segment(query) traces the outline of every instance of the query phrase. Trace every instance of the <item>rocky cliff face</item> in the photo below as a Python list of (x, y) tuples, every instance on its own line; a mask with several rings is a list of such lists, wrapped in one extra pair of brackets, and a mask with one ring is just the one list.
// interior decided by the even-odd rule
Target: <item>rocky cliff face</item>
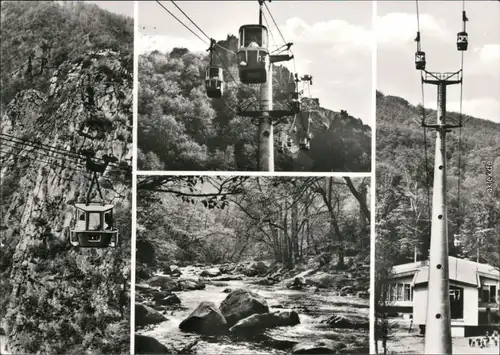
[[(47, 93), (30, 89), (19, 92), (4, 110), (1, 125), (1, 153), (2, 222), (1, 267), (2, 291), (0, 315), (9, 335), (10, 350), (15, 353), (128, 353), (129, 307), (127, 281), (130, 275), (131, 185), (132, 131), (132, 76), (126, 62), (120, 54), (108, 50), (89, 53), (71, 62), (66, 62), (53, 72)], [(93, 149), (99, 159), (105, 154), (118, 158), (113, 167), (109, 167), (100, 179), (105, 202), (115, 204), (115, 224), (121, 234), (118, 248), (104, 250), (72, 248), (68, 242), (70, 225), (75, 218), (73, 204), (84, 200), (90, 181), (90, 174), (85, 169), (85, 160), (80, 156), (81, 149)]]

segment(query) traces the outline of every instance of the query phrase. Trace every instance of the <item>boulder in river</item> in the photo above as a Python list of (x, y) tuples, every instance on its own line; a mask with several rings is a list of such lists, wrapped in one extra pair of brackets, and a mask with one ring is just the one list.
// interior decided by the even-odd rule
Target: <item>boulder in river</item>
[(221, 275), (221, 271), (219, 268), (213, 267), (215, 268), (211, 268), (203, 270), (200, 275), (202, 277), (216, 277)]
[(279, 312), (270, 313), (254, 314), (237, 322), (234, 326), (229, 329), (231, 333), (235, 333), (249, 335), (262, 330), (279, 326), (292, 326), (301, 323), (298, 314), (294, 311), (277, 311)]
[(239, 281), (243, 280), (243, 276), (241, 275), (228, 275), (226, 276), (220, 276), (212, 278), (211, 277), (211, 281), (217, 282), (218, 281), (224, 282), (231, 281)]
[(305, 277), (305, 282), (310, 285), (316, 286), (320, 288), (324, 288), (335, 287), (339, 288), (345, 284), (349, 280), (346, 275), (340, 274), (330, 274), (322, 272), (316, 274)]
[(370, 295), (368, 292), (365, 292), (361, 291), (357, 293), (357, 296), (358, 298), (367, 299), (371, 296)]
[(369, 347), (347, 347), (340, 350), (339, 353), (346, 354), (369, 354), (370, 350)]
[(182, 273), (180, 269), (177, 265), (170, 265), (170, 274), (173, 276), (180, 276)]
[(231, 290), (233, 289), (227, 288), (223, 290), (223, 293), (230, 293), (233, 291)]
[(146, 326), (147, 325), (159, 323), (167, 320), (167, 318), (152, 308), (141, 304), (135, 304), (135, 326), (138, 327)]
[(259, 262), (253, 262), (246, 266), (246, 268), (242, 270), (242, 273), (247, 276), (251, 277), (259, 275), (264, 275), (266, 272), (268, 268), (266, 264), (261, 261), (257, 261)]
[(143, 354), (174, 354), (171, 349), (162, 344), (157, 340), (153, 338), (148, 336), (141, 335), (135, 334), (135, 347), (134, 354), (140, 355)]
[(184, 291), (197, 290), (201, 290), (205, 289), (206, 285), (203, 282), (195, 280), (185, 279), (183, 280), (179, 280), (177, 284), (178, 285), (178, 289)]
[(349, 314), (350, 315), (339, 315), (333, 316), (322, 322), (330, 325), (335, 328), (358, 329), (369, 329), (369, 321), (368, 317), (361, 316)]
[(147, 284), (151, 286), (158, 287), (159, 287), (163, 290), (170, 291), (176, 290), (176, 282), (169, 276), (163, 275), (159, 275), (151, 278), (147, 281)]
[(181, 300), (174, 294), (170, 294), (163, 297), (157, 297), (155, 300), (155, 304), (158, 305), (169, 305), (180, 304), (181, 302)]
[(252, 292), (245, 289), (236, 289), (229, 294), (221, 303), (220, 310), (226, 319), (227, 322), (230, 327), (236, 324), (240, 320), (248, 317), (254, 314), (268, 313), (269, 309), (266, 300), (262, 297)]
[(213, 302), (201, 302), (195, 310), (185, 319), (179, 324), (179, 329), (184, 332), (190, 332), (207, 335), (222, 334), (228, 332), (228, 326), (226, 320), (220, 311)]
[(342, 349), (346, 347), (346, 345), (340, 342), (328, 339), (319, 339), (321, 340), (300, 343), (294, 346), (292, 350), (292, 354), (336, 354)]

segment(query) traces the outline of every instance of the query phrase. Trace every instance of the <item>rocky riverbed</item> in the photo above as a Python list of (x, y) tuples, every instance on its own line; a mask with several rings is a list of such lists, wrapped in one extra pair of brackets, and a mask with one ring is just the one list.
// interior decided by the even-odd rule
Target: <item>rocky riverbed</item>
[(219, 354), (242, 353), (249, 354), (368, 353), (369, 303), (367, 275), (363, 275), (366, 265), (333, 274), (317, 269), (287, 271), (276, 266), (253, 262), (242, 265), (222, 265), (206, 267), (201, 265), (184, 267), (170, 266), (149, 279), (136, 285), (136, 354), (155, 353), (202, 353)]

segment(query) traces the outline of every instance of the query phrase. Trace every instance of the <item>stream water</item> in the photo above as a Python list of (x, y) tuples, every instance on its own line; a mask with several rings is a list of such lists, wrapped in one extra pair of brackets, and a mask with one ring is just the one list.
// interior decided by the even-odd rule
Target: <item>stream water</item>
[[(315, 293), (307, 289), (302, 291), (290, 290), (283, 286), (264, 286), (252, 284), (253, 278), (246, 278), (242, 281), (214, 282), (207, 284), (205, 290), (175, 292), (181, 301), (181, 307), (176, 310), (169, 310), (163, 313), (169, 320), (141, 330), (138, 334), (150, 336), (167, 345), (171, 345), (178, 349), (182, 349), (185, 345), (198, 341), (194, 349), (195, 353), (214, 354), (231, 354), (235, 353), (256, 354), (288, 354), (293, 345), (305, 341), (312, 341), (322, 339), (330, 339), (340, 341), (347, 345), (361, 347), (368, 347), (368, 330), (337, 329), (325, 324), (321, 324), (321, 321), (333, 315), (363, 314), (368, 317), (369, 307), (368, 300), (351, 297), (334, 296), (331, 291), (323, 290)], [(262, 296), (266, 299), (271, 312), (277, 309), (294, 310), (299, 314), (300, 324), (294, 326), (280, 327), (267, 330), (264, 334), (252, 339), (238, 339), (234, 337), (224, 336), (212, 337), (182, 332), (178, 329), (180, 322), (185, 319), (201, 301), (212, 301), (218, 306), (228, 295), (222, 291), (227, 288), (233, 289), (246, 288)], [(201, 270), (191, 267), (181, 269), (183, 273), (182, 278), (197, 278)]]

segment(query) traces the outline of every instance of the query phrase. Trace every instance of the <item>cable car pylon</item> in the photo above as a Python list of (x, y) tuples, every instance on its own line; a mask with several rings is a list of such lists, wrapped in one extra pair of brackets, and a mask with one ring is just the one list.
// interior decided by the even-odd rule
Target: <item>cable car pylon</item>
[[(446, 196), (447, 192), (446, 177), (446, 133), (451, 132), (451, 129), (462, 127), (462, 119), (456, 124), (448, 124), (446, 118), (446, 94), (448, 85), (462, 84), (463, 66), (456, 72), (430, 72), (425, 69), (425, 56), (423, 66), (420, 67), (422, 84), (437, 85), (437, 119), (436, 124), (426, 124), (425, 109), (422, 115), (421, 124), (424, 128), (430, 128), (436, 130), (436, 136), (433, 189), (431, 223), (430, 248), (428, 271), (428, 281), (427, 308), (425, 322), (425, 337), (424, 354), (452, 354), (451, 317), (450, 300), (449, 261)], [(416, 42), (420, 45), (419, 31)], [(416, 60), (417, 70), (420, 64)], [(464, 10), (464, 23), (466, 19)], [(421, 48), (418, 47), (417, 55)]]
[[(258, 170), (263, 171), (274, 171), (274, 155), (273, 120), (288, 116), (293, 116), (293, 110), (273, 110), (273, 93), (272, 89), (273, 77), (273, 71), (272, 67), (273, 63), (291, 60), (293, 56), (282, 54), (273, 55), (269, 54), (268, 44), (269, 42), (267, 28), (262, 24), (263, 16), (263, 6), (266, 0), (258, 0), (259, 6), (259, 25), (245, 25), (240, 27), (239, 36), (238, 62), (240, 79), (242, 83), (260, 84), (259, 110), (255, 111), (243, 111), (239, 110), (238, 115), (259, 118), (258, 139)], [(292, 44), (287, 44), (288, 49)]]

